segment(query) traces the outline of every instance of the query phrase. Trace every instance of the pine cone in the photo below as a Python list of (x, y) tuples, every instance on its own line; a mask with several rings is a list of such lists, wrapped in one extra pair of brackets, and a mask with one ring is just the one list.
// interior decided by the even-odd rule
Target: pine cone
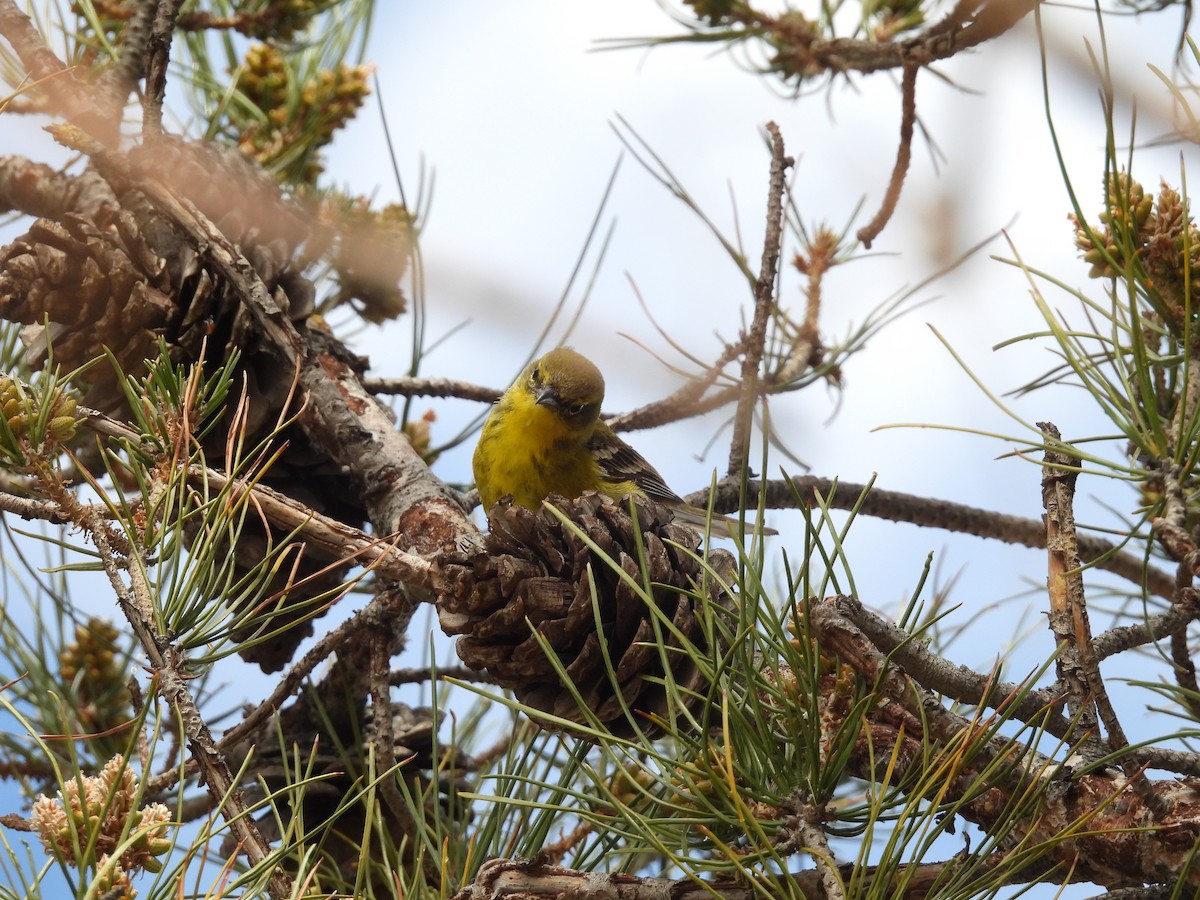
[[(140, 374), (144, 358), (157, 356), (156, 340), (163, 336), (177, 361), (196, 361), (206, 338), (212, 359), (220, 362), (233, 347), (254, 354), (253, 321), (236, 296), (206, 264), (198, 250), (134, 186), (109, 194), (113, 201), (81, 216), (82, 210), (36, 221), (27, 233), (0, 251), (0, 317), (31, 326), (23, 336), (30, 349), (30, 366), (38, 369), (45, 357), (47, 340), (52, 341), (56, 357), (68, 371), (111, 349), (127, 374)], [(207, 142), (190, 142), (164, 137), (128, 152), (133, 169), (166, 183), (210, 218), (250, 261), (277, 304), (299, 322), (312, 313), (314, 302), (313, 284), (291, 267), (298, 247), (309, 236), (304, 212), (284, 196), (269, 175), (235, 150)], [(269, 402), (255, 405), (273, 422), (289, 392), (291, 372), (275, 378), (270, 369), (243, 358)], [(94, 366), (88, 374), (92, 387), (84, 404), (115, 413), (122, 409), (121, 395), (110, 366)], [(52, 324), (49, 335), (40, 330), (47, 317)]]
[[(112, 204), (98, 207), (91, 217), (68, 213), (59, 220), (37, 219), (26, 234), (0, 250), (0, 317), (24, 323), (31, 368), (40, 368), (52, 343), (56, 362), (67, 372), (110, 349), (127, 375), (143, 375), (145, 359), (158, 356), (157, 339), (165, 339), (174, 362), (196, 362), (206, 341), (209, 364), (223, 363), (232, 349), (241, 351), (240, 368), (249, 392), (245, 444), (253, 447), (294, 411), (294, 371), (256, 341), (254, 319), (239, 296), (208, 264), (201, 251), (151, 204), (141, 189), (116, 186)], [(267, 173), (233, 149), (164, 138), (129, 152), (132, 167), (167, 183), (212, 220), (251, 262), (276, 304), (304, 329), (315, 299), (312, 283), (292, 267), (299, 244), (307, 237), (307, 222), (297, 205), (287, 199)], [(340, 520), (359, 526), (366, 516), (348, 477), (293, 425), (278, 437), (287, 449), (263, 481)], [(306, 615), (303, 604), (338, 587), (349, 567), (315, 552), (307, 552), (294, 580), (310, 579), (302, 586), (291, 586), (288, 571), (270, 585), (272, 594), (286, 594), (292, 620)], [(123, 393), (111, 366), (101, 363), (87, 370), (83, 404), (119, 416), (127, 415)], [(313, 626), (301, 624), (257, 646), (245, 648), (244, 657), (271, 672), (284, 667)], [(260, 562), (269, 536), (247, 529), (247, 541), (233, 549), (244, 569)], [(217, 427), (204, 447), (210, 464), (220, 466), (225, 452), (225, 430)], [(268, 540), (277, 546), (286, 535), (271, 533)]]
[[(55, 355), (65, 369), (72, 369), (99, 355), (104, 345), (136, 371), (144, 358), (155, 355), (157, 337), (174, 329), (182, 315), (166, 292), (170, 289), (158, 271), (147, 271), (136, 263), (137, 253), (130, 253), (118, 235), (106, 232), (81, 217), (67, 215), (61, 224), (47, 219), (37, 219), (26, 234), (0, 250), (0, 317), (32, 326), (26, 335), (35, 369), (40, 366), (49, 337), (53, 342)], [(102, 392), (110, 409), (118, 395), (112, 371), (108, 366), (95, 366), (85, 376)], [(41, 324), (48, 317), (51, 323), (49, 336), (43, 333)], [(84, 403), (97, 406), (91, 391)]]
[[(522, 703), (579, 725), (589, 723), (591, 715), (616, 736), (630, 737), (638, 733), (623, 707), (631, 709), (642, 731), (653, 736), (662, 732), (655, 720), (668, 715), (663, 662), (669, 659), (672, 679), (694, 704), (707, 688), (694, 654), (710, 654), (694, 595), (702, 581), (702, 566), (688, 551), (699, 547), (699, 536), (689, 528), (672, 522), (669, 510), (641, 497), (634, 500), (637, 522), (605, 495), (588, 493), (572, 501), (553, 494), (548, 500), (577, 526), (600, 551), (547, 510), (531, 511), (503, 499), (489, 511), (489, 529), (482, 552), (469, 556), (459, 552), (448, 552), (441, 561), (446, 585), (438, 601), (440, 621), (446, 632), (466, 635), (456, 644), (459, 655), (469, 667), (487, 671), (500, 686), (512, 689)], [(652, 613), (632, 584), (645, 584), (638, 558), (643, 556), (659, 613)], [(728, 583), (734, 560), (725, 551), (713, 551), (708, 561)], [(705, 582), (710, 601), (728, 610), (732, 601), (711, 578)], [(549, 645), (571, 685), (565, 684), (538, 640)], [(542, 727), (557, 728), (559, 723), (540, 719)], [(592, 583), (596, 591), (598, 610), (593, 608)], [(616, 562), (624, 576), (600, 555)]]

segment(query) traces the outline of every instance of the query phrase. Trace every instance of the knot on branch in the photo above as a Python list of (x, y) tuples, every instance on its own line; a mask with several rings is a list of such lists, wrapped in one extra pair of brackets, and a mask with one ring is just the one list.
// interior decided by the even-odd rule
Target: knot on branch
[[(482, 553), (449, 552), (443, 557), (444, 589), (437, 603), (446, 632), (463, 635), (456, 647), (465, 664), (488, 673), (526, 705), (567, 722), (601, 727), (619, 736), (660, 733), (672, 710), (699, 702), (708, 685), (704, 662), (713, 657), (723, 629), (711, 612), (731, 607), (731, 597), (722, 587), (731, 583), (734, 561), (726, 551), (709, 552), (707, 570), (696, 552), (700, 537), (689, 528), (672, 522), (670, 511), (644, 498), (633, 499), (633, 516), (604, 495), (588, 493), (573, 501), (553, 494), (548, 501), (565, 520), (550, 509), (528, 510), (504, 498), (489, 510), (489, 529)], [(541, 719), (542, 727), (569, 728), (566, 723)]]

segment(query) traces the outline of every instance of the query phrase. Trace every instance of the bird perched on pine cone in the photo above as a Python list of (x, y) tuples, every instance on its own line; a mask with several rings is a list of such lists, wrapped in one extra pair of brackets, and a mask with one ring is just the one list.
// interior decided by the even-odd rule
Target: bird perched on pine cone
[[(670, 489), (656, 469), (599, 418), (606, 384), (597, 366), (573, 349), (562, 347), (551, 351), (529, 365), (496, 403), (485, 424), (473, 458), (473, 467), (482, 505), (486, 511), (503, 496), (511, 494), (516, 504), (536, 510), (550, 493), (574, 499), (587, 491), (598, 491), (619, 502), (631, 495), (644, 496), (673, 510), (676, 520), (704, 529), (710, 520), (737, 534), (744, 526), (736, 519), (715, 515), (689, 504)], [(773, 529), (761, 528), (761, 534), (777, 534)]]

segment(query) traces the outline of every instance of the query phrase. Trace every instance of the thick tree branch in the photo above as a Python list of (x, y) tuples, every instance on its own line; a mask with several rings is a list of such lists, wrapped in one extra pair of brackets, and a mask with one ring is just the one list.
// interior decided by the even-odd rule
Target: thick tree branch
[[(703, 882), (687, 878), (673, 880), (618, 873), (583, 872), (530, 861), (498, 858), (483, 864), (473, 882), (453, 896), (453, 900), (592, 900), (753, 900), (762, 896), (761, 888), (748, 885), (741, 880), (719, 880)], [(872, 891), (898, 900), (923, 900), (937, 884), (945, 884), (950, 873), (960, 863), (952, 861), (930, 862), (890, 868), (886, 876), (904, 884), (902, 889)], [(806, 870), (788, 875), (799, 896), (816, 900), (828, 900), (822, 872)], [(844, 884), (856, 876), (865, 887), (878, 879), (873, 868), (857, 868), (848, 862), (832, 869)], [(1021, 871), (1002, 883), (1018, 883), (1029, 878), (1033, 873)], [(997, 854), (992, 861), (999, 865), (1003, 858)]]
[[(914, 778), (929, 762), (920, 747), (952, 747), (956, 768), (938, 802), (957, 803), (958, 812), (985, 830), (1001, 828), (1007, 836), (1030, 846), (1045, 842), (1047, 866), (1055, 859), (1082, 879), (1113, 887), (1162, 882), (1167, 872), (1172, 880), (1189, 871), (1192, 848), (1200, 837), (1200, 799), (1186, 781), (1146, 781), (1142, 792), (1117, 769), (1105, 766), (1078, 775), (1017, 742), (1000, 737), (989, 722), (961, 717), (946, 709), (937, 697), (888, 660), (846, 616), (846, 597), (812, 605), (809, 615), (821, 651), (834, 653), (886, 699), (908, 712), (894, 738), (912, 744), (912, 748), (896, 755), (902, 770), (911, 768)], [(878, 747), (883, 735), (863, 736), (863, 749), (853, 764), (861, 778), (874, 779), (869, 741)], [(882, 729), (891, 728), (883, 702), (868, 717)], [(1040, 802), (1025, 815), (1013, 818), (1024, 797), (1039, 796)], [(1200, 871), (1182, 875), (1190, 889), (1200, 886)], [(1061, 790), (1051, 790), (1052, 783), (1061, 782)]]
[(55, 128), (55, 137), (90, 156), (111, 183), (136, 185), (163, 215), (175, 224), (193, 246), (202, 250), (206, 264), (236, 292), (256, 322), (262, 343), (287, 369), (298, 369), (304, 409), (298, 421), (309, 437), (335, 462), (345, 467), (360, 487), (362, 500), (374, 527), (383, 534), (400, 534), (400, 543), (417, 552), (433, 552), (476, 530), (448, 488), (432, 474), (406, 437), (396, 427), (390, 410), (364, 389), (358, 375), (331, 346), (323, 346), (321, 332), (310, 330), (301, 335), (283, 310), (274, 302), (254, 267), (211, 221), (161, 182), (135, 176), (124, 158), (91, 140), (76, 128)]

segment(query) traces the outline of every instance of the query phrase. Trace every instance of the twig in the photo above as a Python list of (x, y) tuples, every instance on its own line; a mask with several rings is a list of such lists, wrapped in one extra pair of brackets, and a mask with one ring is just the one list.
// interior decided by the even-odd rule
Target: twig
[(409, 584), (435, 589), (439, 586), (437, 570), (433, 563), (423, 557), (395, 548), (395, 538), (377, 538), (359, 529), (314, 511), (295, 499), (261, 484), (251, 485), (217, 470), (194, 465), (189, 468), (189, 477), (203, 479), (218, 490), (229, 487), (233, 501), (239, 500), (248, 493), (252, 502), (270, 524), (288, 533), (294, 532), (308, 544), (337, 559), (348, 560), (353, 559), (379, 573)]
[(538, 862), (545, 865), (558, 865), (581, 844), (589, 837), (596, 832), (596, 825), (590, 822), (583, 822), (563, 834), (560, 838), (541, 847), (538, 853)]
[(12, 513), (26, 520), (43, 520), (58, 524), (64, 524), (72, 521), (72, 517), (64, 511), (59, 503), (52, 501), (21, 497), (5, 492), (0, 492), (0, 511)]
[(389, 675), (389, 681), (394, 686), (416, 683), (430, 682), (435, 674), (440, 679), (454, 679), (460, 681), (489, 684), (495, 684), (494, 679), (485, 671), (478, 671), (465, 666), (455, 666), (451, 667), (439, 667), (435, 670), (428, 667), (412, 667), (392, 670)]
[[(392, 702), (389, 665), (391, 656), (398, 651), (392, 640), (396, 632), (391, 623), (362, 633), (367, 639), (366, 652), (368, 656), (368, 685), (372, 702), (372, 725), (371, 734), (379, 764), (379, 775), (387, 774), (378, 781), (384, 807), (391, 814), (386, 825), (396, 833), (411, 835), (419, 834), (422, 828), (416, 821), (396, 782), (396, 772), (403, 762), (396, 759), (395, 709)], [(394, 619), (397, 600), (404, 600), (399, 585), (385, 585), (370, 604), (382, 618)], [(440, 884), (442, 875), (436, 855), (421, 854), (421, 871), (428, 884)], [(402, 628), (398, 631), (402, 635), (406, 629)]]
[(824, 275), (838, 262), (837, 254), (842, 238), (821, 227), (808, 242), (793, 258), (793, 266), (806, 277), (805, 296), (805, 315), (802, 323), (794, 326), (795, 332), (782, 366), (771, 374), (770, 384), (789, 384), (802, 373), (819, 365), (824, 355), (824, 348), (820, 339), (819, 325)]
[(146, 45), (144, 58), (146, 86), (143, 108), (143, 138), (162, 135), (162, 108), (165, 96), (168, 65), (172, 40), (183, 0), (141, 0), (145, 6), (157, 6)]
[(788, 835), (786, 842), (777, 849), (781, 856), (788, 856), (797, 851), (805, 851), (812, 857), (820, 882), (823, 900), (846, 900), (844, 881), (839, 873), (835, 855), (822, 828), (822, 811), (805, 792), (803, 796), (788, 798), (787, 807), (795, 812), (785, 820), (784, 833)]
[(426, 397), (455, 398), (490, 403), (495, 402), (501, 395), (502, 391), (453, 379), (437, 377), (426, 378), (414, 377), (391, 377), (387, 378), (362, 378), (364, 389), (374, 394), (398, 395), (408, 397), (422, 396)]
[(101, 142), (114, 141), (119, 137), (113, 118), (103, 116), (104, 105), (94, 90), (90, 90), (75, 78), (73, 72), (48, 46), (28, 15), (18, 8), (14, 0), (0, 0), (0, 34), (12, 47), (29, 77), (50, 100), (50, 107), (46, 112), (57, 113), (87, 129)]
[(368, 739), (373, 745), (378, 769), (375, 773), (383, 805), (396, 823), (400, 824), (400, 834), (419, 834), (395, 780), (397, 761), (395, 751), (395, 733), (390, 684), (388, 678), (390, 657), (386, 632), (380, 628), (365, 633), (368, 664), (368, 688), (371, 696), (372, 714)]
[(1094, 686), (1082, 658), (1085, 645), (1090, 647), (1091, 633), (1084, 599), (1080, 560), (1076, 543), (1073, 513), (1074, 484), (1078, 474), (1069, 455), (1052, 448), (1062, 439), (1053, 423), (1041, 422), (1039, 426), (1046, 438), (1047, 448), (1042, 477), (1042, 498), (1046, 514), (1045, 519), (1048, 572), (1049, 623), (1058, 650), (1055, 661), (1059, 682), (1066, 688), (1068, 708), (1084, 730), (1093, 732), (1097, 730)]
[(731, 475), (744, 472), (748, 463), (749, 436), (753, 420), (754, 406), (758, 396), (759, 366), (762, 359), (768, 324), (774, 300), (774, 293), (783, 236), (785, 173), (794, 161), (784, 153), (784, 145), (778, 126), (772, 121), (766, 126), (771, 138), (771, 156), (766, 223), (760, 269), (755, 285), (755, 307), (750, 329), (742, 344), (741, 383), (737, 409), (733, 421), (733, 430), (727, 472)]
[[(112, 517), (98, 504), (86, 505), (80, 502), (76, 493), (68, 488), (56, 473), (42, 472), (39, 476), (39, 486), (51, 502), (77, 526), (89, 532), (103, 529), (105, 544), (125, 562), (132, 551), (130, 541), (124, 532), (110, 523)], [(144, 607), (149, 610), (149, 594), (141, 595)], [(140, 583), (134, 582), (135, 593)]]
[[(703, 377), (691, 379), (682, 387), (667, 397), (626, 412), (605, 416), (606, 422), (616, 431), (630, 431), (656, 427), (703, 414), (732, 402), (738, 398), (741, 389), (736, 385), (727, 386), (708, 396), (702, 396), (714, 383), (722, 367), (736, 356), (737, 347), (730, 347)], [(373, 394), (451, 398), (487, 403), (494, 403), (503, 392), (493, 388), (442, 377), (362, 378), (363, 387)]]
[[(771, 509), (785, 509), (824, 504), (837, 509), (858, 508), (860, 513), (879, 518), (973, 535), (1038, 549), (1045, 548), (1045, 530), (1042, 521), (997, 512), (948, 501), (881, 489), (860, 484), (813, 476), (796, 476), (786, 480), (775, 479), (749, 484), (751, 495), (757, 490), (765, 492), (765, 506)], [(1120, 546), (1099, 538), (1080, 536), (1077, 549), (1090, 565), (1118, 575), (1158, 596), (1172, 600), (1176, 591), (1173, 579), (1162, 571), (1146, 566), (1142, 558), (1120, 551)], [(718, 483), (713, 504), (715, 511), (725, 513), (738, 509), (741, 480), (727, 479)], [(686, 502), (707, 505), (708, 490), (685, 496)]]
[(856, 233), (865, 248), (870, 249), (873, 242), (887, 225), (895, 210), (911, 160), (911, 147), (916, 117), (915, 88), (918, 65), (907, 61), (903, 67), (902, 90), (902, 115), (900, 141), (892, 174), (881, 207), (872, 220)]
[(244, 715), (241, 721), (223, 734), (217, 746), (226, 750), (246, 739), (291, 697), (316, 667), (329, 658), (354, 635), (364, 629), (380, 627), (376, 611), (368, 606), (326, 634), (293, 665), (278, 682), (270, 694)]
[[(229, 488), (232, 503), (247, 497), (268, 523), (286, 533), (293, 533), (331, 557), (346, 560), (353, 559), (381, 574), (405, 583), (435, 590), (439, 587), (437, 568), (430, 561), (413, 553), (397, 549), (393, 543), (315, 511), (291, 497), (262, 484), (251, 483), (215, 469), (194, 464), (188, 470), (189, 478), (198, 483), (204, 483), (218, 492)], [(84, 425), (97, 433), (127, 441), (152, 455), (155, 448), (143, 445), (140, 433), (96, 410), (80, 407), (78, 412)]]
[[(851, 769), (868, 778), (878, 778), (876, 749), (887, 740), (886, 729), (909, 742), (892, 777), (901, 783), (914, 772), (927, 772), (929, 747), (936, 743), (955, 756), (948, 783), (931, 784), (939, 803), (953, 803), (956, 811), (990, 834), (997, 828), (1007, 835), (1016, 827), (1027, 841), (1049, 841), (1046, 862), (1053, 860), (1079, 870), (1091, 870), (1084, 879), (1107, 884), (1157, 880), (1162, 872), (1185, 870), (1192, 855), (1192, 840), (1176, 843), (1171, 836), (1176, 827), (1193, 834), (1196, 814), (1191, 788), (1178, 780), (1132, 779), (1109, 765), (1081, 771), (1063, 770), (1061, 765), (1033, 748), (1039, 731), (1030, 728), (1025, 739), (1010, 740), (1001, 735), (997, 718), (964, 717), (946, 708), (942, 700), (879, 651), (847, 615), (849, 598), (837, 597), (808, 607), (811, 634), (823, 652), (834, 654), (874, 688), (876, 696), (858, 751), (851, 755)], [(1086, 821), (1088, 836), (1080, 841), (1052, 842), (1071, 826)], [(889, 708), (894, 705), (904, 708), (908, 717), (896, 717)], [(1193, 874), (1187, 882), (1193, 893), (1200, 878)], [(1028, 803), (1031, 790), (1044, 802)], [(1054, 781), (1060, 781), (1063, 790), (1047, 789)]]
[[(933, 653), (921, 642), (903, 630), (872, 613), (854, 598), (841, 598), (839, 604), (843, 614), (920, 684), (957, 701), (1002, 711), (1023, 722), (1034, 724), (1060, 739), (1069, 740), (1074, 726), (1055, 708), (1063, 698), (1047, 688), (1026, 691), (1022, 685), (997, 681), (991, 676), (982, 675)], [(1142, 624), (1112, 629), (1096, 639), (1096, 654), (1099, 659), (1165, 635), (1173, 625), (1175, 616), (1195, 616), (1194, 604), (1153, 618)], [(1139, 747), (1128, 750), (1127, 757), (1138, 768), (1150, 767), (1200, 777), (1200, 754), (1149, 747)]]
[[(271, 848), (249, 815), (224, 757), (218, 748), (188, 688), (190, 677), (186, 670), (186, 656), (155, 630), (149, 586), (143, 582), (143, 565), (128, 565), (120, 561), (107, 540), (107, 524), (98, 519), (90, 524), (89, 530), (118, 600), (152, 668), (160, 690), (177, 715), (187, 737), (189, 747), (214, 803), (218, 806), (250, 862), (255, 865), (265, 863), (271, 855)], [(267, 889), (278, 900), (292, 896), (292, 881), (279, 869), (274, 867)], [(129, 573), (130, 582), (127, 586), (119, 576), (122, 568)]]
[[(1190, 589), (1195, 576), (1200, 575), (1200, 551), (1186, 525), (1187, 517), (1184, 493), (1174, 463), (1163, 466), (1162, 480), (1165, 503), (1164, 515), (1152, 521), (1153, 533), (1170, 557), (1177, 562), (1175, 582), (1178, 596)], [(1200, 688), (1186, 632), (1187, 622), (1183, 622), (1171, 633), (1169, 645), (1175, 679), (1181, 690), (1179, 697), (1194, 715), (1200, 714)]]
[[(1108, 686), (1100, 674), (1100, 662), (1093, 643), (1091, 621), (1088, 617), (1084, 583), (1075, 531), (1075, 471), (1066, 469), (1073, 463), (1068, 455), (1056, 450), (1047, 450), (1045, 473), (1056, 467), (1057, 525), (1060, 530), (1061, 556), (1054, 552), (1055, 542), (1045, 541), (1051, 548), (1051, 556), (1071, 567), (1060, 574), (1068, 583), (1067, 595), (1080, 662), (1092, 700), (1108, 735), (1109, 748), (1113, 753), (1127, 750), (1129, 742), (1109, 696)], [(1063, 438), (1057, 428), (1048, 421), (1038, 425), (1052, 444)], [(1145, 787), (1145, 775), (1127, 768), (1125, 773)], [(1049, 526), (1051, 515), (1045, 519)]]
[[(1061, 434), (1053, 423), (1043, 422), (1037, 424), (1046, 438), (1047, 448), (1043, 473), (1043, 501), (1047, 511), (1046, 520), (1049, 569), (1048, 584), (1051, 605), (1049, 620), (1061, 641), (1056, 661), (1060, 672), (1060, 683), (1067, 685), (1069, 702), (1074, 691), (1086, 687), (1086, 693), (1078, 697), (1076, 717), (1084, 730), (1094, 728), (1093, 710), (1105, 728), (1108, 750), (1116, 756), (1133, 788), (1152, 810), (1162, 816), (1165, 811), (1144, 772), (1143, 768), (1123, 757), (1129, 742), (1112, 703), (1099, 668), (1099, 660), (1094, 648), (1076, 536), (1073, 502), (1078, 471), (1071, 456), (1057, 448), (1061, 443)], [(1086, 756), (1092, 750), (1086, 740), (1081, 748)], [(1068, 665), (1077, 667), (1076, 671), (1067, 671)], [(1105, 755), (1101, 751), (1094, 758)]]
[(844, 598), (839, 605), (843, 614), (866, 634), (878, 648), (899, 664), (921, 685), (960, 702), (1005, 712), (1023, 722), (1036, 724), (1057, 738), (1067, 739), (1072, 730), (1072, 723), (1057, 710), (1062, 698), (1049, 690), (1027, 690), (1024, 685), (997, 681), (992, 675), (985, 676), (934, 653), (923, 643), (898, 627), (873, 614), (854, 598)]
[[(890, 661), (852, 620), (848, 614), (856, 603), (852, 598), (840, 596), (812, 606), (809, 612), (814, 635), (823, 652), (834, 652), (877, 689), (881, 697), (894, 701), (917, 721), (922, 722), (926, 737), (942, 742), (952, 743), (963, 738), (964, 733), (979, 733), (982, 738), (970, 766), (979, 772), (992, 764), (1012, 759), (1015, 753), (1015, 745), (1007, 738), (997, 733), (987, 736), (987, 730), (981, 723), (958, 715), (943, 706), (932, 692)], [(1022, 764), (1016, 767), (1000, 766), (1007, 777), (991, 776), (992, 786), (1005, 791), (1022, 789), (1024, 782), (1044, 770), (1049, 761), (1045, 755), (1029, 749)]]
[(1179, 632), (1200, 615), (1200, 598), (1194, 588), (1187, 587), (1180, 589), (1178, 602), (1173, 604), (1165, 613), (1147, 616), (1145, 620), (1134, 625), (1116, 626), (1095, 637), (1093, 645), (1097, 659), (1101, 661), (1116, 654), (1156, 641)]
[(606, 417), (606, 423), (616, 431), (628, 431), (654, 427), (703, 414), (735, 400), (740, 395), (741, 387), (736, 384), (724, 387), (705, 398), (704, 393), (715, 384), (725, 366), (736, 357), (740, 348), (736, 345), (729, 345), (702, 376), (689, 379), (682, 387), (667, 397), (628, 412)]
[[(810, 75), (814, 72), (844, 73), (853, 71), (867, 73), (903, 67), (912, 64), (927, 66), (1003, 34), (1035, 8), (1037, 0), (962, 0), (940, 21), (909, 39), (897, 41), (885, 41), (843, 38), (826, 40), (815, 37), (811, 31), (800, 31), (792, 37), (787, 29), (772, 29), (771, 36), (779, 45), (773, 48), (776, 55), (792, 59), (791, 70)], [(762, 33), (764, 25), (771, 28), (776, 22), (748, 9), (747, 15), (754, 15), (754, 33)]]
[[(1187, 626), (1196, 617), (1194, 608), (1187, 622), (1178, 624), (1171, 632), (1169, 643), (1170, 651), (1176, 683), (1182, 690), (1176, 695), (1193, 716), (1200, 716), (1200, 684), (1198, 684), (1196, 668), (1187, 634)], [(1194, 596), (1192, 572), (1190, 568), (1181, 565), (1177, 567), (1176, 583), (1178, 590), (1177, 594), (1181, 602), (1186, 595)]]
[(1128, 755), (1138, 766), (1151, 769), (1159, 769), (1193, 777), (1200, 777), (1200, 753), (1175, 750), (1158, 747), (1135, 747), (1130, 750)]

